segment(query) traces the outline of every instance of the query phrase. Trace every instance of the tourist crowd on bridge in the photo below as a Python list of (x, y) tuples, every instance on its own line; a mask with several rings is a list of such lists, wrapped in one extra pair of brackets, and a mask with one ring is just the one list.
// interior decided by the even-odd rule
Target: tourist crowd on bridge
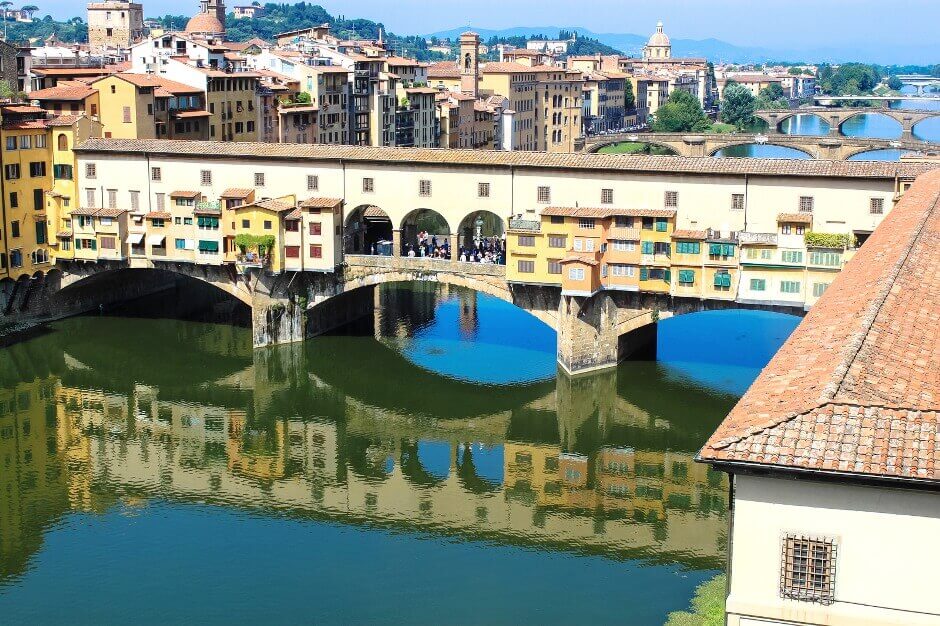
[[(465, 262), (496, 264), (505, 264), (505, 241), (500, 236), (490, 236), (473, 240), (469, 245), (461, 246), (458, 251), (458, 261)], [(453, 257), (448, 235), (439, 236), (431, 234), (426, 231), (419, 231), (417, 244), (407, 243), (404, 250), (405, 256), (425, 258), (448, 259)]]

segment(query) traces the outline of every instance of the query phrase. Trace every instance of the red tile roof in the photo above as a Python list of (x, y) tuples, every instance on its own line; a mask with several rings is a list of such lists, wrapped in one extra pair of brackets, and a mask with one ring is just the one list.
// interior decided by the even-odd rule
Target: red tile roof
[(707, 236), (707, 231), (703, 230), (675, 230), (672, 234), (673, 239), (705, 240)]
[(96, 93), (96, 90), (92, 88), (83, 82), (77, 81), (60, 81), (56, 86), (49, 88), (33, 91), (28, 94), (29, 100), (62, 100), (67, 101), (82, 100)]
[(586, 207), (549, 207), (542, 210), (540, 214), (551, 216), (553, 215), (562, 216), (596, 218), (606, 218), (618, 216), (645, 217), (673, 217), (677, 214), (675, 210), (665, 209), (606, 208)]
[(170, 193), (171, 198), (179, 197), (186, 198), (195, 198), (202, 194), (201, 192), (193, 190), (178, 190)]
[(302, 208), (322, 208), (331, 209), (343, 203), (343, 199), (334, 198), (316, 197), (312, 197), (300, 202), (299, 205)]
[(778, 223), (799, 223), (812, 224), (812, 213), (805, 212), (803, 213), (779, 213), (777, 219)]
[(251, 195), (254, 189), (248, 188), (229, 188), (222, 192), (220, 197), (224, 198), (239, 199), (246, 198)]
[(940, 245), (940, 169), (921, 176), (849, 263), (703, 447), (698, 457), (707, 462), (757, 465), (768, 468), (791, 469), (935, 482), (940, 481)]

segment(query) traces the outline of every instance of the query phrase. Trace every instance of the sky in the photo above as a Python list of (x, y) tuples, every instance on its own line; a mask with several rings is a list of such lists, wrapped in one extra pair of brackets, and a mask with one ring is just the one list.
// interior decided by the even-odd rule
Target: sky
[[(737, 45), (790, 48), (802, 45), (817, 47), (864, 42), (899, 44), (936, 44), (940, 51), (940, 0), (779, 0), (772, 2), (757, 0), (655, 0), (651, 2), (634, 2), (630, 0), (475, 0), (320, 0), (320, 4), (333, 15), (341, 14), (349, 18), (360, 17), (383, 23), (396, 34), (423, 34), (465, 25), (496, 29), (517, 26), (557, 26), (586, 28), (595, 32), (647, 34), (653, 32), (657, 20), (663, 20), (666, 32), (673, 38), (688, 39), (716, 38)], [(198, 8), (198, 0), (137, 0), (143, 2), (146, 16), (167, 14), (193, 14)], [(47, 4), (40, 0), (38, 16), (50, 13), (57, 18), (84, 16), (86, 0), (53, 0)], [(249, 4), (249, 0), (227, 0), (230, 7), (237, 3)]]

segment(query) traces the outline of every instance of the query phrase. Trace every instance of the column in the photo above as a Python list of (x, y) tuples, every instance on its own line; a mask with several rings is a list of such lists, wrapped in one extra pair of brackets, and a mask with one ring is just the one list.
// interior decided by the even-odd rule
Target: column
[(402, 234), (401, 229), (394, 229), (392, 233), (393, 248), (393, 252), (392, 256), (397, 257), (403, 256), (402, 245)]
[(453, 233), (449, 235), (449, 244), (451, 256), (451, 262), (456, 264), (459, 260), (459, 256), (458, 241), (459, 237), (457, 233)]

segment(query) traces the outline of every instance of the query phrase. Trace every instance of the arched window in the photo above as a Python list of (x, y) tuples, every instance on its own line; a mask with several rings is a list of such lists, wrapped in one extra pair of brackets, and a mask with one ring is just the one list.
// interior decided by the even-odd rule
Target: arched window
[(68, 151), (68, 140), (67, 135), (63, 133), (58, 135), (57, 142), (57, 149), (60, 151)]
[(472, 66), (472, 60), (471, 55), (472, 54), (468, 53), (465, 56), (465, 68), (466, 70), (470, 70)]

